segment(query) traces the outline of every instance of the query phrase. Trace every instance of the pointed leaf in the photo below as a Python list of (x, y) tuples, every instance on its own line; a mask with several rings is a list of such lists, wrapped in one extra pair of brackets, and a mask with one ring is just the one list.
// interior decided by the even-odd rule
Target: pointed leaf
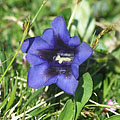
[(72, 100), (68, 100), (65, 105), (62, 111), (59, 116), (58, 120), (72, 120), (72, 119), (74, 115), (73, 103)]
[(93, 86), (93, 84), (92, 79), (89, 73), (85, 73), (83, 76), (83, 77), (80, 81), (77, 89), (75, 94), (76, 106), (76, 119), (74, 120), (77, 120), (78, 116), (79, 116), (80, 112), (84, 106), (88, 101), (92, 94)]

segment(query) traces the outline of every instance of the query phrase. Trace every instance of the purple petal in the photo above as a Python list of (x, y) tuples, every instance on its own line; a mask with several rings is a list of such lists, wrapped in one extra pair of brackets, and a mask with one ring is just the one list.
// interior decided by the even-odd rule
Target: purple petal
[(44, 63), (48, 61), (44, 61), (46, 60), (39, 58), (41, 57), (33, 54), (28, 53), (26, 57), (27, 61), (31, 64), (31, 66), (43, 64)]
[(68, 32), (64, 18), (61, 16), (56, 17), (51, 23), (51, 27), (52, 26), (57, 36), (58, 37), (66, 44), (68, 44), (68, 42), (70, 39), (70, 33)]
[(27, 53), (29, 49), (32, 45), (35, 39), (35, 37), (30, 38), (26, 39), (25, 39), (21, 47), (21, 49), (23, 53)]
[(44, 40), (50, 45), (54, 47), (55, 43), (55, 38), (56, 40), (53, 29), (51, 28), (49, 28), (47, 29), (43, 32), (42, 39)]
[(77, 64), (71, 64), (72, 74), (74, 75), (75, 79), (78, 79), (79, 75), (79, 65)]
[(32, 52), (36, 50), (45, 49), (50, 49), (54, 48), (51, 46), (39, 36), (35, 37), (32, 37), (24, 40), (23, 45), (22, 43), (21, 49), (23, 53)]
[(72, 47), (75, 47), (80, 45), (80, 38), (76, 36), (75, 36), (73, 37), (69, 40), (69, 41), (68, 45)]
[(74, 58), (73, 63), (76, 64), (80, 65), (81, 64), (85, 61), (92, 55), (93, 51), (92, 49), (87, 43), (83, 42), (82, 43), (80, 46), (78, 46), (76, 50), (77, 50), (77, 52)]
[(52, 77), (47, 81), (46, 82), (44, 85), (44, 86), (48, 86), (52, 84), (55, 84), (57, 80), (57, 76), (58, 78), (57, 74), (56, 76)]
[(49, 65), (47, 63), (43, 63), (43, 64), (32, 67), (29, 68), (28, 76), (28, 80), (27, 81), (28, 87), (34, 88), (37, 89), (42, 88), (40, 87), (44, 86), (45, 82), (49, 79), (49, 77), (46, 73), (47, 68), (48, 70)]
[(59, 74), (58, 76), (58, 80), (56, 84), (57, 84), (58, 88), (59, 87), (64, 91), (69, 94), (73, 94), (72, 95), (74, 94), (76, 89), (78, 85), (78, 82), (72, 74), (71, 74), (68, 76), (67, 76), (64, 74)]

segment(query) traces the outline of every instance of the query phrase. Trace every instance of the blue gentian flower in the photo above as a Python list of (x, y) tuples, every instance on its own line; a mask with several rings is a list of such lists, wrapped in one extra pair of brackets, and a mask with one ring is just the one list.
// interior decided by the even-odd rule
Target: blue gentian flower
[(78, 85), (78, 83), (77, 79), (79, 75), (79, 65), (80, 65), (85, 61), (92, 55), (93, 51), (92, 49), (87, 43), (83, 42), (80, 45), (80, 38), (76, 36), (70, 38), (70, 34), (67, 29), (66, 24), (62, 16), (57, 16), (51, 23), (52, 28), (49, 28), (44, 31), (41, 37), (39, 36), (26, 39), (25, 39), (21, 48), (21, 49), (23, 53), (27, 53), (26, 58), (28, 62), (29, 62), (31, 66), (29, 69), (27, 81), (27, 85), (32, 88), (38, 89), (42, 87), (43, 86), (47, 86), (52, 84), (56, 84), (56, 85), (67, 93), (73, 95)]

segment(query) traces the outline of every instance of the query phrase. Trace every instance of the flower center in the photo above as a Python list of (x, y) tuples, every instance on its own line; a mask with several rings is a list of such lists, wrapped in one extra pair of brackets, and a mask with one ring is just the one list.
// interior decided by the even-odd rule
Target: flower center
[(51, 63), (55, 66), (60, 66), (58, 65), (62, 66), (67, 65), (71, 65), (72, 62), (74, 57), (75, 51), (72, 49), (61, 49), (63, 50), (59, 49), (54, 49), (50, 50), (40, 50), (39, 55), (40, 57), (46, 60), (50, 63)]
[(71, 63), (73, 60), (74, 55), (71, 51), (71, 53), (65, 53), (62, 51), (61, 51), (57, 53), (57, 55), (54, 60), (57, 61), (58, 61), (59, 64), (61, 64), (64, 63), (62, 64), (67, 63)]
[(65, 49), (66, 48), (62, 49), (58, 48), (60, 49), (45, 50), (40, 50), (39, 54), (40, 58), (42, 58), (48, 61), (48, 62), (50, 66), (47, 72), (48, 72), (49, 75), (56, 75), (62, 73), (69, 74), (71, 71), (71, 65), (75, 55), (75, 49), (70, 48), (68, 49), (69, 48)]
[(60, 64), (63, 62), (69, 62), (73, 60), (70, 58), (62, 57), (58, 55), (55, 60), (58, 61), (59, 65)]

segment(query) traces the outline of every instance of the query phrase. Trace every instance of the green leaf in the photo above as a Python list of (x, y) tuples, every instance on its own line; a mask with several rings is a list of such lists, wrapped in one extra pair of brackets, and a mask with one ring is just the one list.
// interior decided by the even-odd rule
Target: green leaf
[(82, 78), (79, 82), (79, 84), (75, 94), (76, 106), (76, 115), (75, 120), (77, 120), (78, 117), (81, 111), (84, 106), (88, 101), (92, 94), (93, 88), (93, 84), (92, 79), (89, 73), (85, 73)]
[(120, 120), (120, 115), (114, 115), (110, 117), (104, 120)]
[(59, 116), (58, 120), (72, 120), (72, 119), (74, 115), (73, 103), (72, 100), (68, 100), (65, 105), (62, 111)]
[(77, 24), (76, 25), (78, 31), (81, 37), (85, 39), (83, 40), (89, 39), (92, 34), (95, 27), (95, 20), (92, 15), (90, 6), (88, 1), (84, 0), (80, 2), (77, 6), (77, 7), (74, 18)]

